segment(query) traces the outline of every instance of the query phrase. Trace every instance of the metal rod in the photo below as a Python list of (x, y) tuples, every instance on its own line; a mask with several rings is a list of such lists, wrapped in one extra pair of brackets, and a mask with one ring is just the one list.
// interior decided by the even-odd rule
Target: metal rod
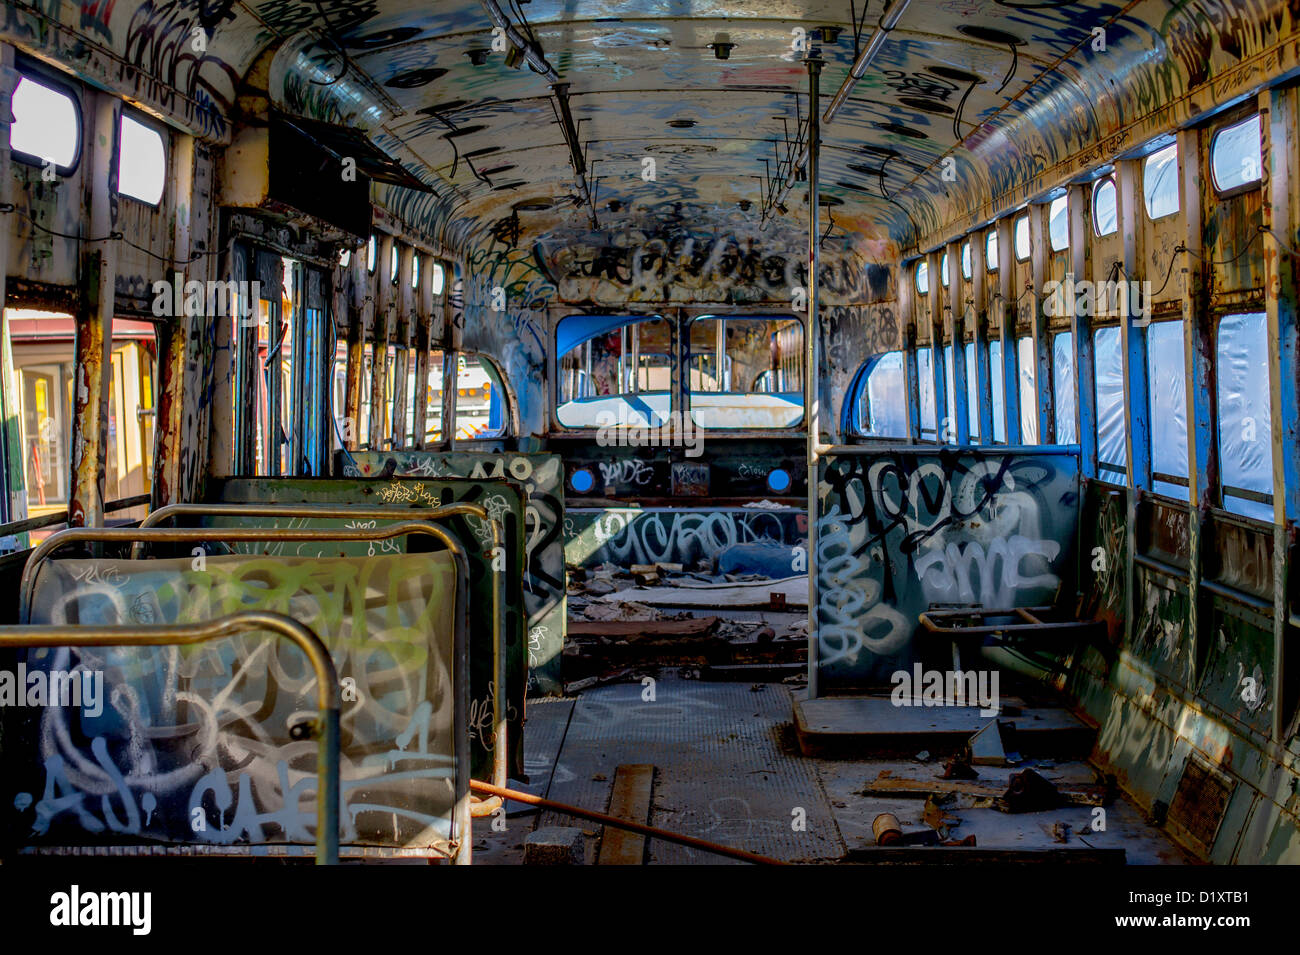
[(808, 667), (807, 690), (810, 700), (818, 697), (819, 643), (817, 574), (818, 452), (820, 444), (820, 424), (818, 360), (818, 323), (820, 254), (819, 201), (820, 148), (819, 83), (822, 62), (815, 50), (806, 60), (809, 84), (808, 184), (809, 194), (807, 320), (804, 335), (805, 367), (805, 420), (807, 432), (808, 551), (807, 564), (809, 578), (808, 625)]
[(327, 647), (310, 628), (288, 616), (267, 611), (243, 611), (205, 622), (178, 624), (89, 627), (72, 625), (10, 626), (0, 631), (0, 647), (157, 646), (195, 644), (251, 631), (268, 631), (296, 643), (306, 655), (316, 675), (319, 718), (318, 725), (316, 865), (338, 864), (340, 787), (339, 776), (339, 684), (336, 670)]
[(725, 846), (705, 840), (626, 820), (526, 793), (471, 780), (471, 787), (474, 791), (513, 800), (599, 823), (606, 826), (622, 829), (651, 837), (756, 864), (769, 865), (787, 865), (788, 863), (769, 857)]
[[(877, 28), (851, 68), (850, 72), (835, 95), (822, 118), (823, 123), (829, 124), (833, 121), (859, 79), (863, 76), (889, 34), (896, 26), (911, 0), (895, 0), (880, 19)], [(797, 180), (797, 171), (808, 164), (811, 150), (811, 135), (809, 141), (791, 167), (786, 183), (775, 205), (779, 205)], [(817, 104), (813, 104), (810, 110), (810, 120), (817, 110)]]
[[(499, 521), (491, 517), (482, 505), (461, 503), (434, 508), (341, 506), (328, 506), (304, 504), (222, 504), (178, 503), (165, 506), (149, 513), (138, 527), (143, 530), (156, 527), (164, 520), (182, 517), (207, 516), (231, 516), (313, 518), (346, 518), (436, 521), (452, 517), (471, 517), (487, 522), (491, 533), (491, 546), (488, 555), (493, 581), (493, 654), (496, 691), (493, 695), (494, 742), (493, 757), (494, 763), (493, 780), (503, 786), (508, 778), (508, 738), (506, 718), (506, 659), (504, 639), (505, 587), (504, 563), (496, 559), (504, 545), (504, 531)], [(132, 546), (131, 559), (139, 559), (143, 553), (144, 541), (138, 541)], [(216, 532), (214, 539), (220, 539), (221, 528), (204, 528)]]

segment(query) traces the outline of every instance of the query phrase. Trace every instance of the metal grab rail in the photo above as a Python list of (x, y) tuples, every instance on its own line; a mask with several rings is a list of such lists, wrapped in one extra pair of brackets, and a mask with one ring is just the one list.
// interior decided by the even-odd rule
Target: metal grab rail
[(50, 647), (191, 645), (252, 631), (268, 631), (292, 641), (304, 651), (316, 675), (319, 716), (315, 732), (318, 741), (317, 786), (316, 865), (335, 865), (339, 861), (340, 754), (340, 697), (338, 676), (328, 649), (312, 630), (297, 620), (282, 614), (266, 611), (242, 611), (206, 622), (175, 625), (105, 626), (53, 625), (24, 625), (7, 627), (0, 631), (0, 647)]
[[(495, 556), (503, 553), (504, 531), (499, 520), (491, 517), (482, 505), (464, 503), (428, 508), (337, 505), (224, 503), (220, 504), (177, 503), (166, 505), (152, 512), (139, 524), (140, 529), (154, 528), (164, 520), (182, 517), (231, 516), (309, 518), (348, 518), (434, 521), (452, 517), (474, 517), (487, 523), (491, 531), (491, 550), (489, 558), (493, 582), (493, 654), (496, 691), (493, 695), (493, 782), (500, 787), (507, 784), (508, 735), (505, 715), (506, 659), (503, 633), (505, 570), (503, 561), (499, 569)], [(144, 542), (139, 540), (132, 546), (131, 557), (137, 560), (143, 552)], [(217, 532), (212, 539), (221, 539), (222, 528), (204, 528)]]
[(37, 568), (55, 550), (73, 543), (133, 543), (137, 541), (165, 543), (200, 543), (219, 539), (227, 542), (288, 541), (361, 541), (384, 540), (412, 534), (430, 536), (442, 541), (452, 555), (456, 568), (456, 598), (453, 612), (454, 628), (453, 661), (455, 726), (461, 731), (454, 733), (456, 772), (456, 833), (459, 837), (457, 864), (470, 864), (472, 848), (469, 779), (469, 654), (466, 618), (468, 611), (468, 565), (465, 552), (456, 537), (442, 527), (417, 521), (407, 521), (380, 528), (348, 528), (326, 529), (304, 528), (229, 528), (216, 531), (204, 528), (70, 528), (55, 534), (33, 549), (24, 569), (20, 586), (19, 620), (26, 623), (30, 618)]

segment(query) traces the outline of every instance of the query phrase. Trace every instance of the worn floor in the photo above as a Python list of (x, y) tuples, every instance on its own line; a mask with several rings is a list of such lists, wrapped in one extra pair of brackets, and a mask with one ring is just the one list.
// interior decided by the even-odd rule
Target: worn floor
[[(651, 685), (628, 683), (592, 687), (571, 699), (529, 701), (526, 742), (528, 791), (592, 810), (607, 811), (617, 766), (647, 762), (656, 766), (650, 824), (795, 863), (872, 861), (872, 820), (881, 812), (895, 812), (906, 833), (924, 828), (922, 798), (861, 796), (863, 785), (883, 770), (916, 779), (935, 778), (942, 770), (938, 761), (813, 759), (801, 756), (794, 736), (792, 688), (780, 683), (712, 682), (683, 678), (682, 671), (664, 669)], [(973, 835), (981, 849), (1050, 851), (1123, 848), (1129, 864), (1182, 863), (1187, 857), (1122, 798), (1105, 809), (1105, 830), (1095, 830), (1093, 810), (1081, 806), (1012, 816), (991, 808), (947, 808), (960, 822), (950, 828), (953, 840)], [(510, 804), (504, 831), (494, 831), (490, 818), (475, 821), (475, 864), (521, 863), (525, 836), (539, 826), (573, 826), (584, 830), (588, 863), (595, 862), (601, 827), (551, 812)], [(651, 838), (646, 853), (647, 864), (729, 864), (726, 859)], [(1027, 763), (1052, 782), (1092, 782), (1094, 776), (1086, 763), (1039, 760)], [(981, 783), (1001, 783), (1019, 768), (978, 767)], [(930, 853), (937, 862), (940, 849), (915, 846), (908, 853)]]

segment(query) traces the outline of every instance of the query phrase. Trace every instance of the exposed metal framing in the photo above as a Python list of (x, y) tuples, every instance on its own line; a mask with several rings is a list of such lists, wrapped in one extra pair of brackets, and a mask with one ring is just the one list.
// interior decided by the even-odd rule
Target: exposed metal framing
[(375, 302), (375, 317), (371, 341), (372, 369), (369, 420), (368, 445), (372, 450), (382, 450), (390, 438), (389, 429), (391, 422), (386, 412), (388, 393), (388, 350), (392, 329), (392, 316), (394, 285), (389, 275), (394, 240), (391, 235), (381, 234), (377, 240), (374, 272), (371, 276)]
[(1050, 205), (1037, 204), (1028, 207), (1031, 245), (1030, 260), (1035, 304), (1032, 323), (1032, 332), (1035, 366), (1035, 388), (1037, 400), (1038, 444), (1053, 444), (1055, 439), (1054, 395), (1052, 371), (1052, 354), (1047, 307), (1047, 296), (1043, 293), (1047, 282), (1047, 265), (1049, 253), (1047, 218)]
[(943, 284), (941, 280), (942, 249), (930, 251), (927, 257), (928, 307), (928, 320), (931, 354), (931, 370), (934, 382), (935, 426), (935, 443), (947, 443), (951, 425), (947, 413), (946, 366), (944, 353), (943, 314)]
[(960, 260), (960, 238), (947, 244), (945, 251), (949, 265), (948, 282), (943, 290), (946, 301), (946, 339), (952, 344), (953, 380), (953, 412), (956, 420), (952, 424), (952, 432), (958, 445), (970, 444), (968, 398), (966, 383), (967, 373), (964, 345), (964, 321), (962, 316), (963, 302)]
[[(1120, 321), (1126, 456), (1125, 636), (1132, 642), (1137, 616), (1137, 583), (1135, 562), (1139, 544), (1137, 529), (1139, 514), (1144, 513), (1143, 498), (1151, 489), (1151, 440), (1146, 323), (1139, 314), (1135, 315), (1130, 290), (1125, 287)], [(1117, 208), (1118, 229), (1122, 238), (1122, 265), (1125, 279), (1138, 282), (1144, 273), (1144, 231), (1141, 213), (1140, 161), (1124, 160), (1116, 164)]]
[(971, 324), (976, 358), (976, 388), (978, 403), (979, 443), (992, 445), (994, 441), (992, 375), (1002, 373), (1002, 369), (992, 370), (988, 336), (989, 312), (987, 294), (987, 278), (982, 231), (967, 237), (970, 250), (970, 289), (971, 299), (969, 311), (963, 310), (968, 316)]
[[(819, 220), (820, 198), (820, 149), (819, 82), (823, 61), (814, 49), (806, 59), (809, 87), (809, 149), (807, 165), (809, 217), (807, 243), (808, 277), (808, 316), (804, 335), (805, 357), (805, 405), (807, 436), (808, 536), (809, 615), (808, 638), (808, 696), (811, 700), (819, 695), (819, 655), (820, 641), (818, 621), (818, 539), (816, 515), (818, 511), (819, 457), (821, 442), (820, 421), (819, 326), (820, 235)], [(689, 330), (682, 337), (689, 343)]]
[[(79, 288), (74, 345), (74, 376), (71, 447), (72, 480), (69, 497), (69, 523), (75, 526), (102, 526), (104, 519), (105, 472), (108, 436), (108, 405), (110, 398), (111, 351), (117, 265), (117, 243), (110, 241), (82, 245)], [(115, 230), (116, 199), (113, 193), (116, 176), (116, 148), (122, 101), (106, 93), (87, 91), (85, 100), (91, 107), (92, 134), (84, 138), (90, 154), (83, 158), (83, 167), (88, 171), (90, 187), (89, 230), (92, 236), (106, 236)]]
[(1272, 737), (1281, 743), (1285, 738), (1285, 718), (1296, 701), (1286, 695), (1286, 643), (1293, 618), (1290, 604), (1291, 582), (1288, 578), (1288, 557), (1295, 538), (1295, 523), (1300, 520), (1300, 328), (1297, 321), (1297, 295), (1300, 291), (1300, 262), (1280, 242), (1296, 249), (1300, 222), (1300, 198), (1297, 194), (1297, 170), (1300, 166), (1300, 140), (1297, 133), (1297, 87), (1293, 86), (1263, 91), (1259, 97), (1265, 178), (1262, 197), (1263, 253), (1266, 274), (1265, 297), (1268, 331), (1271, 408), (1273, 499), (1273, 627), (1274, 631), (1273, 684), (1279, 690), (1273, 705)]
[(998, 267), (997, 271), (998, 291), (998, 303), (993, 313), (1001, 343), (1003, 385), (1007, 446), (1021, 445), (1021, 418), (1017, 342), (1016, 334), (1017, 314), (1013, 225), (1012, 217), (1003, 217), (995, 222), (993, 228), (997, 237)]

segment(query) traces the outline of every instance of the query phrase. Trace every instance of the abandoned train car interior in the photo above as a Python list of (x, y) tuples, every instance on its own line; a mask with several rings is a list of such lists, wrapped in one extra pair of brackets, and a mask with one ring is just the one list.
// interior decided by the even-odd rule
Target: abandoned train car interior
[[(171, 865), (450, 864), (991, 864), (1270, 865), (1300, 862), (1300, 327), (1300, 6), (1280, 0), (422, 0), (3, 0), (0, 35), (0, 870), (62, 873), (147, 857), (162, 881)], [(75, 887), (52, 924), (76, 924)]]

